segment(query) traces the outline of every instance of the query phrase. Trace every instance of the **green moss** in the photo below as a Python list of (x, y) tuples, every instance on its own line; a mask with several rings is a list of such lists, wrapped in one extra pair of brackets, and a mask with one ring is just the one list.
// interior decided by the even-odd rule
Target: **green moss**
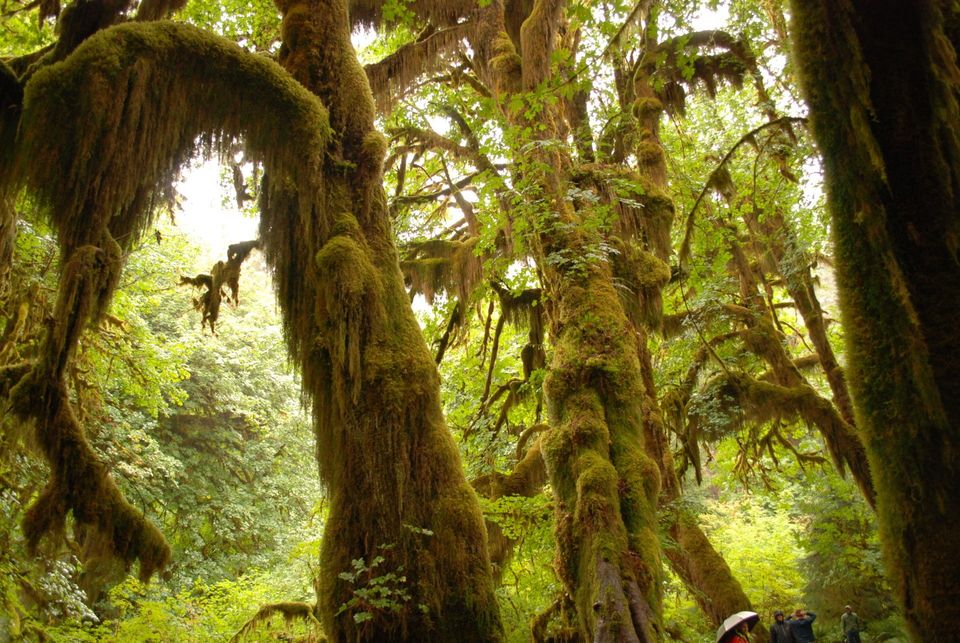
[(362, 156), (364, 160), (363, 165), (369, 168), (379, 174), (388, 149), (388, 143), (386, 137), (382, 135), (379, 131), (372, 130), (365, 135), (363, 143)]
[(633, 113), (638, 120), (644, 121), (658, 117), (665, 107), (659, 99), (652, 97), (642, 97), (635, 100), (632, 106)]
[(152, 197), (166, 193), (180, 166), (193, 156), (198, 137), (228, 145), (241, 138), (251, 158), (262, 160), (268, 172), (306, 190), (315, 189), (323, 150), (330, 133), (325, 109), (274, 62), (246, 52), (231, 42), (186, 25), (160, 22), (124, 25), (105, 30), (86, 40), (67, 60), (38, 70), (27, 87), (17, 146), (18, 171), (8, 178), (14, 189), (25, 183), (46, 207), (62, 239), (72, 246), (98, 238), (105, 227), (128, 248), (150, 223)]
[(499, 37), (493, 42), (493, 56), (490, 61), (490, 66), (494, 73), (497, 86), (497, 94), (502, 95), (518, 92), (521, 88), (522, 60), (509, 36), (505, 33), (501, 33)]
[(634, 150), (638, 163), (642, 165), (648, 165), (661, 162), (664, 154), (662, 146), (657, 141), (640, 141), (635, 145)]

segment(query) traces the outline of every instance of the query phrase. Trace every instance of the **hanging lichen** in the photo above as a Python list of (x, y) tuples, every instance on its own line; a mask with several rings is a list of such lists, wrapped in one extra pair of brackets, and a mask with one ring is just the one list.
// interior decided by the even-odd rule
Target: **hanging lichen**
[(215, 326), (219, 316), (220, 305), (225, 296), (236, 305), (239, 301), (239, 282), (242, 264), (252, 250), (261, 246), (259, 239), (229, 245), (227, 262), (219, 261), (214, 265), (209, 274), (203, 272), (193, 277), (181, 276), (180, 284), (206, 289), (193, 300), (194, 308), (201, 313), (201, 328), (207, 325), (212, 334), (216, 334)]
[(441, 29), (429, 28), (419, 35), (416, 41), (402, 46), (398, 50), (376, 63), (367, 65), (365, 69), (380, 113), (387, 113), (395, 102), (402, 98), (405, 89), (418, 77), (438, 65), (440, 56), (448, 52), (455, 51), (472, 25), (467, 22)]
[[(0, 194), (14, 194), (25, 187), (47, 215), (58, 235), (63, 261), (54, 321), (33, 367), (10, 391), (11, 408), (22, 420), (35, 422), (38, 441), (51, 467), (51, 481), (27, 514), (24, 526), (31, 547), (45, 534), (63, 531), (68, 512), (104, 550), (128, 563), (139, 560), (141, 576), (147, 577), (168, 561), (169, 549), (159, 532), (126, 502), (87, 443), (69, 400), (64, 374), (85, 325), (103, 314), (119, 279), (124, 249), (132, 246), (153, 217), (152, 205), (166, 194), (180, 166), (195, 153), (201, 136), (204, 148), (242, 138), (250, 154), (260, 159), (280, 184), (297, 186), (303, 210), (312, 212), (320, 198), (321, 156), (329, 131), (323, 106), (272, 62), (247, 53), (227, 41), (188, 26), (158, 23), (116, 27), (86, 40), (66, 61), (37, 70), (27, 85), (11, 169), (0, 174)], [(287, 129), (272, 125), (277, 117), (287, 118)]]
[(422, 294), (431, 305), (435, 294), (442, 291), (456, 295), (462, 301), (468, 301), (476, 287), (483, 278), (483, 265), (482, 258), (476, 255), (476, 248), (479, 237), (471, 237), (463, 241), (432, 240), (407, 244), (405, 248), (406, 257), (400, 264), (412, 294)]

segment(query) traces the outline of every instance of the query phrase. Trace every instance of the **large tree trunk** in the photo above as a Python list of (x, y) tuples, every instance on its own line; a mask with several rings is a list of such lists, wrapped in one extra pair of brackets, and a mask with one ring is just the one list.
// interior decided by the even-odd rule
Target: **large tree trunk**
[(659, 474), (656, 464), (644, 454), (640, 402), (643, 396), (633, 335), (613, 287), (610, 272), (597, 267), (582, 279), (566, 278), (558, 292), (557, 339), (545, 386), (553, 429), (545, 437), (543, 451), (550, 480), (558, 498), (557, 532), (561, 576), (575, 598), (582, 634), (596, 641), (658, 641), (660, 565), (655, 503), (659, 489)]
[[(596, 641), (654, 641), (659, 639), (661, 605), (659, 544), (657, 537), (656, 499), (660, 487), (657, 466), (644, 454), (640, 401), (641, 389), (635, 339), (616, 290), (609, 264), (601, 259), (590, 259), (590, 250), (601, 240), (581, 226), (591, 213), (574, 207), (566, 197), (574, 162), (569, 153), (552, 145), (536, 145), (563, 136), (563, 106), (547, 105), (531, 119), (504, 106), (505, 117), (511, 124), (530, 132), (530, 155), (517, 154), (517, 178), (536, 192), (540, 206), (525, 209), (530, 237), (527, 241), (540, 268), (555, 347), (544, 386), (551, 429), (543, 438), (542, 448), (548, 476), (557, 497), (558, 574), (575, 603), (580, 637)], [(566, 1), (562, 0), (536, 0), (513, 40), (499, 35), (507, 32), (503, 2), (492, 3), (474, 37), (474, 48), (498, 99), (516, 91), (532, 92), (549, 79), (551, 58)]]
[(797, 61), (811, 111), (814, 132), (824, 157), (843, 317), (848, 340), (849, 378), (859, 427), (865, 441), (877, 491), (878, 517), (888, 568), (915, 641), (953, 640), (960, 611), (960, 514), (954, 506), (960, 491), (958, 452), (960, 448), (960, 237), (960, 113), (956, 99), (960, 83), (955, 53), (946, 34), (940, 2), (872, 2), (865, 0), (795, 0), (792, 4)]
[[(409, 305), (392, 240), (380, 168), (387, 143), (373, 127), (374, 107), (367, 80), (351, 46), (346, 0), (295, 0), (278, 3), (284, 15), (281, 63), (327, 106), (336, 141), (326, 152), (325, 202), (332, 226), (305, 221), (301, 239), (289, 239), (265, 229), (265, 250), (277, 269), (280, 300), (285, 304), (292, 351), (303, 366), (304, 386), (312, 396), (321, 475), (329, 490), (331, 506), (322, 548), (322, 574), (317, 589), (319, 615), (331, 640), (497, 641), (503, 636), (493, 589), (482, 518), (476, 498), (464, 477), (455, 445), (442, 419), (437, 372)], [(389, 606), (372, 606), (356, 593), (374, 578), (388, 576)], [(302, 267), (284, 265), (285, 244), (307, 243), (308, 262)], [(357, 574), (352, 562), (359, 559), (369, 571)]]

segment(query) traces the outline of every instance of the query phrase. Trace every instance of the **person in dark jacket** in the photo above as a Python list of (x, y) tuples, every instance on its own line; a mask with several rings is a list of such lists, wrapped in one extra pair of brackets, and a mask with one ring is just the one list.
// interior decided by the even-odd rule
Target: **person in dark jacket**
[(816, 639), (813, 631), (812, 624), (816, 618), (816, 614), (802, 609), (797, 609), (791, 618), (787, 620), (796, 643), (813, 643)]
[(778, 609), (774, 614), (775, 621), (770, 628), (770, 643), (797, 643), (789, 624), (784, 619), (784, 612)]

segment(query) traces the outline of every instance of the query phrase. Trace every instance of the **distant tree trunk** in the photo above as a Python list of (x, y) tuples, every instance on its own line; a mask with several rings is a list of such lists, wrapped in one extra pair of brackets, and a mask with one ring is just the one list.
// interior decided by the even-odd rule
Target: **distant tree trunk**
[[(270, 230), (264, 230), (265, 251), (278, 272), (278, 290), (292, 336), (291, 350), (303, 367), (304, 386), (312, 396), (321, 475), (329, 489), (331, 506), (322, 548), (322, 574), (317, 588), (319, 616), (331, 641), (497, 641), (503, 636), (492, 584), (482, 517), (475, 496), (465, 479), (456, 448), (442, 417), (437, 370), (411, 310), (392, 240), (380, 168), (387, 143), (373, 127), (374, 109), (368, 81), (351, 45), (347, 0), (287, 0), (278, 3), (283, 14), (283, 43), (279, 60), (299, 82), (318, 95), (329, 111), (336, 142), (327, 150), (324, 187), (330, 226), (304, 220), (301, 239), (286, 239)], [(386, 583), (388, 607), (371, 605), (354, 593), (372, 578), (395, 574), (397, 580)], [(306, 254), (316, 265), (290, 266), (284, 259), (288, 244), (312, 244)], [(352, 560), (374, 568), (350, 581), (339, 574), (355, 572)], [(372, 619), (356, 618), (365, 611)]]
[(915, 641), (954, 641), (960, 612), (960, 513), (955, 508), (960, 489), (960, 267), (960, 111), (957, 103), (960, 75), (944, 19), (945, 2), (873, 2), (866, 0), (794, 0), (792, 27), (801, 79), (811, 110), (814, 134), (823, 153), (844, 325), (848, 343), (849, 375), (858, 425), (865, 442), (877, 490), (878, 519), (888, 568)]

